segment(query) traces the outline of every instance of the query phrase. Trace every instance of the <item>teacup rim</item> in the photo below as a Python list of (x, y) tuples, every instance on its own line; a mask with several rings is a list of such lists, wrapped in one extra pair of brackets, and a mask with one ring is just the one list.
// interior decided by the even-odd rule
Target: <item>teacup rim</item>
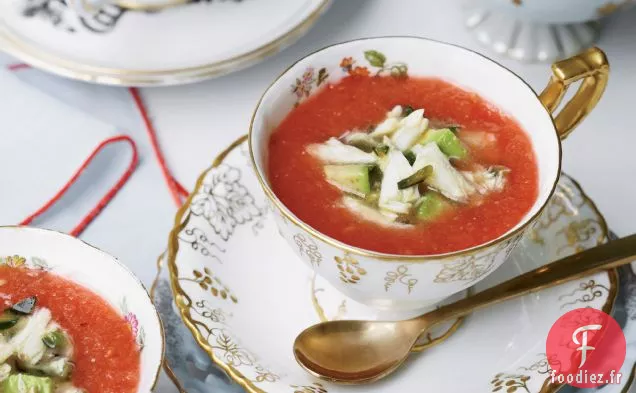
[(35, 227), (26, 225), (0, 225), (0, 231), (5, 229), (12, 230), (21, 230), (37, 232), (43, 232), (50, 235), (58, 236), (80, 242), (81, 246), (86, 246), (100, 253), (116, 264), (140, 286), (146, 294), (149, 303), (156, 316), (159, 325), (161, 338), (160, 361), (154, 374), (153, 381), (151, 387), (151, 392), (155, 389), (158, 383), (162, 368), (166, 345), (165, 332), (162, 319), (150, 295), (148, 290), (138, 276), (134, 274), (130, 268), (123, 263), (116, 257), (109, 253), (77, 237), (72, 236), (64, 232), (52, 229)]
[(523, 83), (526, 87), (537, 99), (541, 103), (539, 96), (531, 86), (519, 75), (501, 63), (483, 54), (460, 45), (425, 37), (410, 35), (388, 35), (358, 38), (328, 45), (311, 52), (294, 61), (291, 65), (283, 70), (268, 86), (259, 99), (253, 112), (247, 136), (248, 147), (251, 163), (257, 179), (266, 196), (283, 215), (295, 225), (325, 243), (351, 254), (389, 262), (400, 262), (407, 261), (412, 263), (423, 262), (432, 262), (451, 259), (480, 252), (514, 237), (520, 234), (540, 216), (554, 194), (561, 175), (562, 165), (562, 141), (551, 113), (545, 106), (541, 104), (551, 122), (558, 146), (558, 166), (554, 181), (547, 196), (541, 205), (533, 215), (524, 219), (517, 227), (496, 238), (472, 247), (450, 252), (434, 254), (411, 255), (384, 253), (353, 246), (329, 236), (314, 228), (299, 218), (284, 205), (264, 179), (255, 158), (253, 138), (254, 134), (254, 122), (265, 98), (275, 85), (290, 71), (306, 59), (326, 50), (336, 47), (363, 41), (370, 41), (380, 39), (413, 39), (437, 43), (472, 53), (499, 67), (502, 71), (506, 71)]

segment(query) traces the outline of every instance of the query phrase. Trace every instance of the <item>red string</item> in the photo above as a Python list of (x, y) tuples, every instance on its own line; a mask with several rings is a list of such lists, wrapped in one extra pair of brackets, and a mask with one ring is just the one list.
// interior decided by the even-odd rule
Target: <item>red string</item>
[[(133, 152), (133, 156), (130, 164), (127, 170), (119, 180), (115, 186), (111, 188), (98, 204), (78, 225), (70, 234), (78, 236), (105, 207), (131, 176), (138, 162), (138, 153), (137, 148), (134, 142), (130, 137), (124, 136), (119, 136), (105, 140), (99, 145), (64, 187), (48, 202), (41, 208), (22, 222), (21, 225), (27, 225), (57, 202), (77, 179), (96, 154), (108, 144), (120, 141), (126, 141), (131, 145)], [(154, 152), (173, 200), (177, 206), (181, 206), (184, 200), (190, 193), (173, 177), (169, 170), (162, 152), (156, 135), (156, 131), (138, 89), (130, 88), (130, 92), (142, 118)], [(15, 71), (31, 68), (28, 64), (20, 63), (8, 65), (8, 70)]]
[(107, 205), (114, 197), (128, 180), (130, 178), (138, 163), (138, 151), (135, 143), (129, 136), (123, 135), (107, 138), (98, 145), (65, 185), (47, 202), (39, 209), (20, 223), (20, 225), (29, 225), (35, 219), (46, 211), (60, 199), (77, 180), (82, 173), (100, 151), (108, 145), (122, 141), (129, 144), (133, 153), (131, 160), (126, 170), (116, 183), (102, 198), (98, 203), (80, 222), (69, 234), (76, 237), (80, 235), (93, 220)]
[(136, 88), (128, 88), (138, 109), (143, 121), (152, 146), (153, 151), (161, 169), (162, 173), (170, 192), (172, 199), (179, 208), (183, 203), (184, 199), (190, 194), (173, 176), (168, 168), (157, 138), (155, 129), (144, 103), (140, 93)]
[(8, 65), (7, 68), (11, 71), (15, 71), (23, 69), (27, 69), (31, 67), (27, 64), (23, 63), (16, 63), (14, 64)]

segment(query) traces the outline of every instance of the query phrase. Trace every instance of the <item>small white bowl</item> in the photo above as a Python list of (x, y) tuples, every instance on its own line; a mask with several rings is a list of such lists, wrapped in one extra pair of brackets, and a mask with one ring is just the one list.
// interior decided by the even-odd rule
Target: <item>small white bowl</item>
[(153, 390), (156, 384), (162, 363), (165, 345), (162, 325), (158, 314), (145, 288), (136, 276), (125, 266), (114, 257), (74, 237), (54, 231), (28, 227), (8, 226), (0, 228), (0, 263), (7, 263), (7, 257), (11, 257), (11, 263), (24, 264), (28, 267), (45, 269), (90, 289), (109, 303), (127, 319), (136, 335), (136, 339), (141, 351), (140, 383), (136, 393), (147, 393)]

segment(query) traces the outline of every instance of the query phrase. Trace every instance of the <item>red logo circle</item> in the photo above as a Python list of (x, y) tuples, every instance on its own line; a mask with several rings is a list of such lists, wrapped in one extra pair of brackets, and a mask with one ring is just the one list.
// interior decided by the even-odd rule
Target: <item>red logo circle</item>
[(568, 312), (556, 321), (549, 332), (546, 344), (546, 356), (551, 369), (552, 383), (565, 383), (580, 388), (592, 388), (607, 384), (618, 384), (621, 378), (619, 371), (626, 357), (626, 342), (625, 337), (618, 323), (609, 315), (599, 310), (592, 308), (580, 308)]

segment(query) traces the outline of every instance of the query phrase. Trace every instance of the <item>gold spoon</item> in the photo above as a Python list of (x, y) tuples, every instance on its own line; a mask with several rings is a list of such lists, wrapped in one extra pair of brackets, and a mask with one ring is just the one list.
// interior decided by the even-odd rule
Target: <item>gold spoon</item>
[(418, 338), (430, 328), (436, 324), (466, 315), (484, 307), (608, 269), (614, 268), (632, 261), (636, 258), (636, 234), (635, 234), (562, 259), (526, 273), (469, 297), (409, 320), (391, 322), (385, 321), (341, 320), (324, 322), (307, 328), (296, 339), (294, 345), (294, 355), (302, 367), (315, 376), (334, 382), (349, 384), (369, 383), (381, 379), (395, 370), (404, 362)]

